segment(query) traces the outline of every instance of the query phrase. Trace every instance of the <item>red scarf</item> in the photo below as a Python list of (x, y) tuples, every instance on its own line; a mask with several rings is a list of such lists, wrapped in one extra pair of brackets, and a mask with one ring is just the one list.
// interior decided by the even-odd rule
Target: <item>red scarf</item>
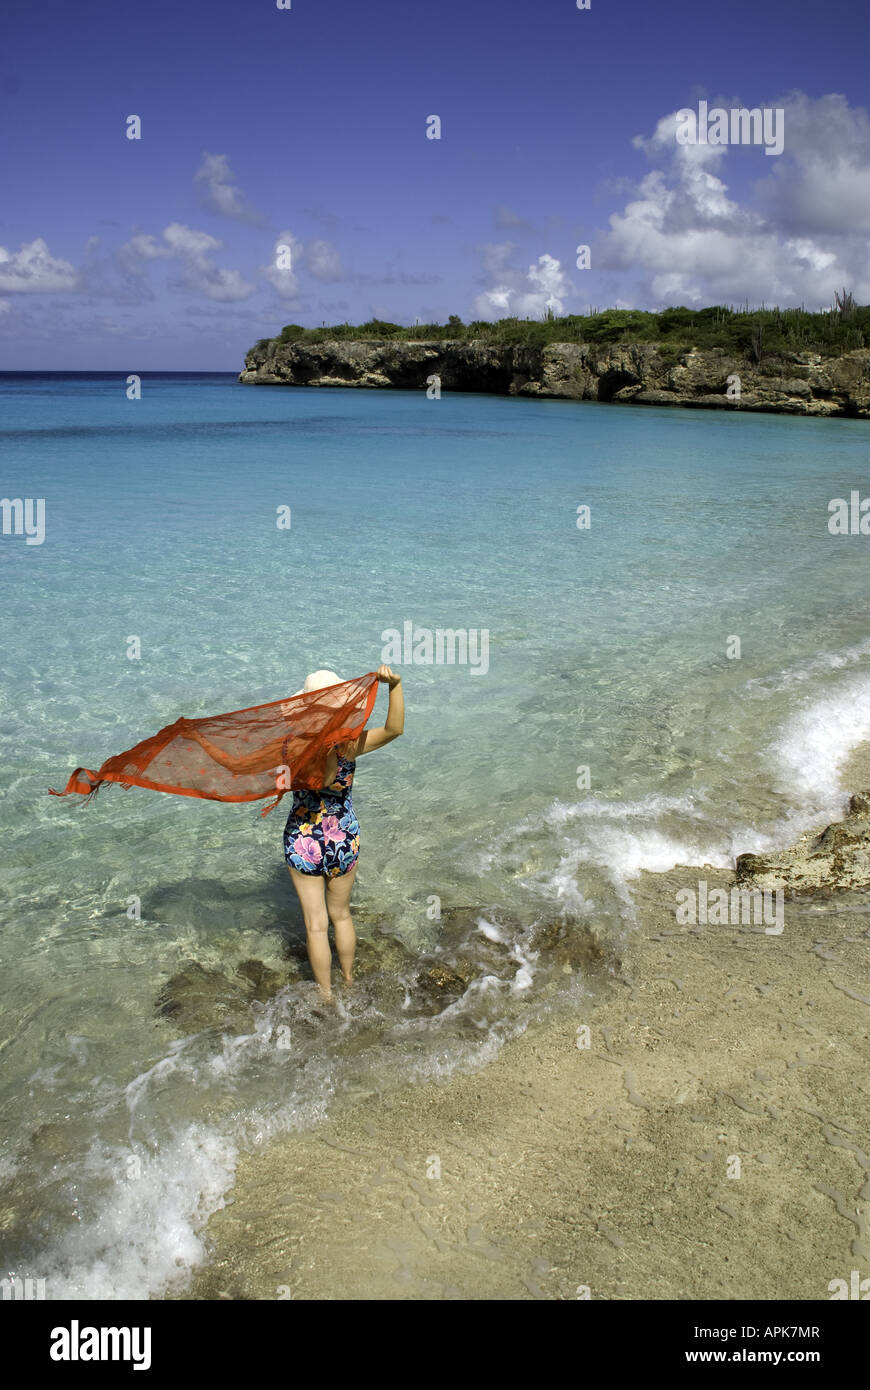
[(48, 789), (57, 797), (76, 792), (91, 799), (105, 782), (117, 782), (126, 788), (135, 785), (169, 793), (230, 802), (253, 801), (277, 792), (275, 800), (260, 813), (265, 817), (290, 789), (320, 790), (323, 786), (328, 752), (337, 744), (358, 738), (371, 714), (377, 694), (378, 677), (374, 672), (330, 687), (230, 713), (190, 720), (182, 718), (124, 752), (107, 759), (96, 773), (80, 766), (73, 772), (63, 793)]

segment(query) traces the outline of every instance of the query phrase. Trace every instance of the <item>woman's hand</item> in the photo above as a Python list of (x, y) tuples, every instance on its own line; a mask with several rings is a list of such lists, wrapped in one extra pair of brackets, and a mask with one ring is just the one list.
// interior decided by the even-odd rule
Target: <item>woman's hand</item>
[(390, 691), (401, 682), (401, 676), (395, 674), (388, 665), (383, 664), (379, 668), (377, 672), (378, 681), (388, 683)]
[(360, 737), (357, 756), (377, 749), (392, 741), (404, 732), (404, 699), (400, 676), (393, 672), (388, 665), (382, 664), (375, 673), (379, 682), (387, 683), (389, 688), (389, 697), (387, 717), (383, 726), (375, 729), (366, 729)]

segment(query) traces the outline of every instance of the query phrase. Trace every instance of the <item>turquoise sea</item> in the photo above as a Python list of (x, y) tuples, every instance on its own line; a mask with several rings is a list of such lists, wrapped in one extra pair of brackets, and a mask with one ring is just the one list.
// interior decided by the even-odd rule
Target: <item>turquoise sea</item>
[[(785, 843), (843, 810), (837, 770), (850, 749), (870, 736), (870, 537), (829, 534), (828, 502), (870, 492), (870, 426), (862, 422), (442, 394), (241, 387), (231, 375), (143, 376), (141, 401), (127, 400), (125, 374), (0, 376), (3, 497), (45, 500), (45, 535), (39, 545), (11, 532), (1, 535), (3, 901), (0, 910), (0, 1264), (3, 1273), (46, 1279), (49, 1297), (142, 1298), (180, 1288), (205, 1255), (203, 1223), (229, 1192), (238, 1155), (283, 1130), (317, 1125), (342, 1098), (481, 1065), (537, 1013), (572, 1006), (588, 982), (553, 969), (534, 944), (536, 925), (563, 918), (615, 942), (634, 928), (633, 884), (639, 872), (691, 862), (727, 866), (739, 852)], [(178, 717), (219, 713), (292, 695), (311, 669), (327, 667), (350, 679), (386, 660), (401, 668), (408, 711), (404, 738), (359, 763), (353, 792), (363, 843), (353, 907), (370, 968), (332, 1014), (318, 1006), (301, 945), (304, 933), (281, 853), (282, 813), (106, 786), (91, 805), (51, 797), (78, 764), (92, 768)], [(382, 654), (386, 632), (406, 626), (487, 634), (487, 663), (399, 663)], [(475, 966), (467, 988), (435, 1001), (417, 982), (422, 966), (461, 959)], [(177, 978), (226, 981), (231, 1003), (206, 1015), (178, 1005)], [(287, 982), (244, 996), (238, 966), (254, 960)], [(292, 509), (289, 530), (275, 524), (280, 507)]]

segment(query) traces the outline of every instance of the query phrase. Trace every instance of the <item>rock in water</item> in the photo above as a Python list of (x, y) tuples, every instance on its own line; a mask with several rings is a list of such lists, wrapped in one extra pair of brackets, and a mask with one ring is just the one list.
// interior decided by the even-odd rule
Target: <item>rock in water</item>
[(246, 960), (237, 967), (237, 979), (231, 979), (221, 971), (206, 968), (195, 961), (185, 962), (180, 970), (168, 980), (159, 994), (156, 1005), (159, 1014), (172, 1021), (186, 1034), (213, 1027), (246, 1031), (252, 1026), (251, 1001), (266, 1002), (288, 981), (260, 961)]
[(425, 991), (434, 991), (446, 995), (458, 996), (463, 993), (476, 972), (469, 962), (460, 961), (452, 964), (441, 962), (435, 962), (421, 969), (417, 977), (418, 986)]
[(249, 959), (240, 963), (236, 968), (236, 973), (242, 977), (251, 987), (250, 998), (262, 1002), (266, 1002), (276, 994), (287, 981), (287, 977), (268, 967), (261, 960)]
[(533, 930), (532, 943), (534, 949), (546, 953), (547, 957), (557, 964), (566, 965), (587, 973), (601, 965), (605, 958), (605, 952), (595, 934), (584, 924), (572, 919), (559, 918), (539, 925)]

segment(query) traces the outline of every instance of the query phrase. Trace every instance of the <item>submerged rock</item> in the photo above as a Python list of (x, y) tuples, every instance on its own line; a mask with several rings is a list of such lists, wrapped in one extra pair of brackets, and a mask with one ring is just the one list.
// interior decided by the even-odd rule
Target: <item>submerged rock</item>
[[(497, 926), (505, 935), (505, 940), (495, 940), (481, 933), (463, 942), (473, 959), (466, 955), (427, 961), (417, 974), (417, 982), (424, 994), (456, 997), (464, 993), (471, 981), (485, 974), (512, 980), (521, 964), (512, 944), (525, 938), (529, 949), (543, 958), (543, 963), (588, 973), (600, 968), (610, 957), (595, 934), (584, 924), (570, 918), (561, 918), (536, 925), (527, 935), (520, 923), (512, 920), (510, 927), (500, 914)], [(477, 921), (483, 914), (463, 909)]]
[(587, 925), (570, 918), (560, 919), (538, 925), (532, 933), (532, 949), (545, 953), (555, 964), (570, 965), (572, 969), (588, 972), (601, 966), (605, 961), (606, 953), (597, 936)]
[(354, 970), (354, 978), (361, 978), (379, 971), (384, 971), (391, 975), (399, 975), (407, 969), (412, 960), (412, 956), (398, 938), (386, 935), (379, 935), (374, 937), (358, 938)]
[(788, 895), (864, 889), (870, 887), (870, 791), (851, 796), (847, 815), (844, 820), (831, 824), (818, 834), (807, 833), (790, 849), (768, 855), (742, 854), (736, 860), (736, 882), (742, 886), (785, 891)]
[[(420, 953), (409, 949), (398, 937), (382, 931), (358, 938), (354, 975), (380, 1005), (386, 1006), (395, 993), (409, 990), (421, 1012), (436, 1014), (465, 993), (472, 981), (485, 975), (513, 981), (520, 964), (513, 944), (525, 940), (527, 948), (543, 954), (550, 963), (589, 972), (601, 964), (606, 955), (598, 940), (585, 924), (559, 918), (531, 929), (509, 914), (467, 906), (446, 908), (441, 919), (438, 946)], [(204, 966), (194, 959), (186, 961), (165, 983), (156, 1000), (156, 1011), (184, 1035), (212, 1028), (242, 1032), (252, 1029), (254, 1017), (253, 1005), (266, 1003), (291, 982), (312, 979), (304, 937), (297, 934), (282, 943), (286, 967), (275, 969), (252, 957), (224, 970)], [(334, 979), (338, 984), (338, 961), (334, 953)]]
[(425, 966), (417, 973), (417, 984), (424, 992), (459, 997), (465, 990), (473, 978), (480, 973), (470, 962), (464, 961), (449, 963), (438, 961)]
[(243, 1030), (250, 1028), (252, 1020), (251, 1003), (255, 1001), (262, 1003), (273, 997), (292, 977), (270, 969), (262, 961), (249, 959), (238, 964), (235, 979), (221, 971), (204, 967), (196, 961), (188, 961), (164, 985), (156, 1001), (157, 1014), (172, 1021), (187, 1034), (214, 1027)]
[(162, 1017), (170, 1019), (183, 1028), (184, 1032), (195, 1032), (213, 1026), (240, 1026), (247, 1013), (239, 987), (235, 988), (222, 972), (205, 968), (195, 961), (189, 961), (167, 981), (157, 998), (157, 1011)]
[(236, 968), (236, 973), (242, 977), (251, 988), (250, 997), (260, 1002), (266, 1002), (276, 994), (287, 982), (287, 977), (268, 967), (261, 960), (249, 959), (240, 963)]
[(56, 1158), (64, 1158), (69, 1154), (70, 1140), (69, 1132), (62, 1124), (55, 1122), (45, 1122), (33, 1131), (30, 1137), (30, 1147), (34, 1154), (44, 1153)]

